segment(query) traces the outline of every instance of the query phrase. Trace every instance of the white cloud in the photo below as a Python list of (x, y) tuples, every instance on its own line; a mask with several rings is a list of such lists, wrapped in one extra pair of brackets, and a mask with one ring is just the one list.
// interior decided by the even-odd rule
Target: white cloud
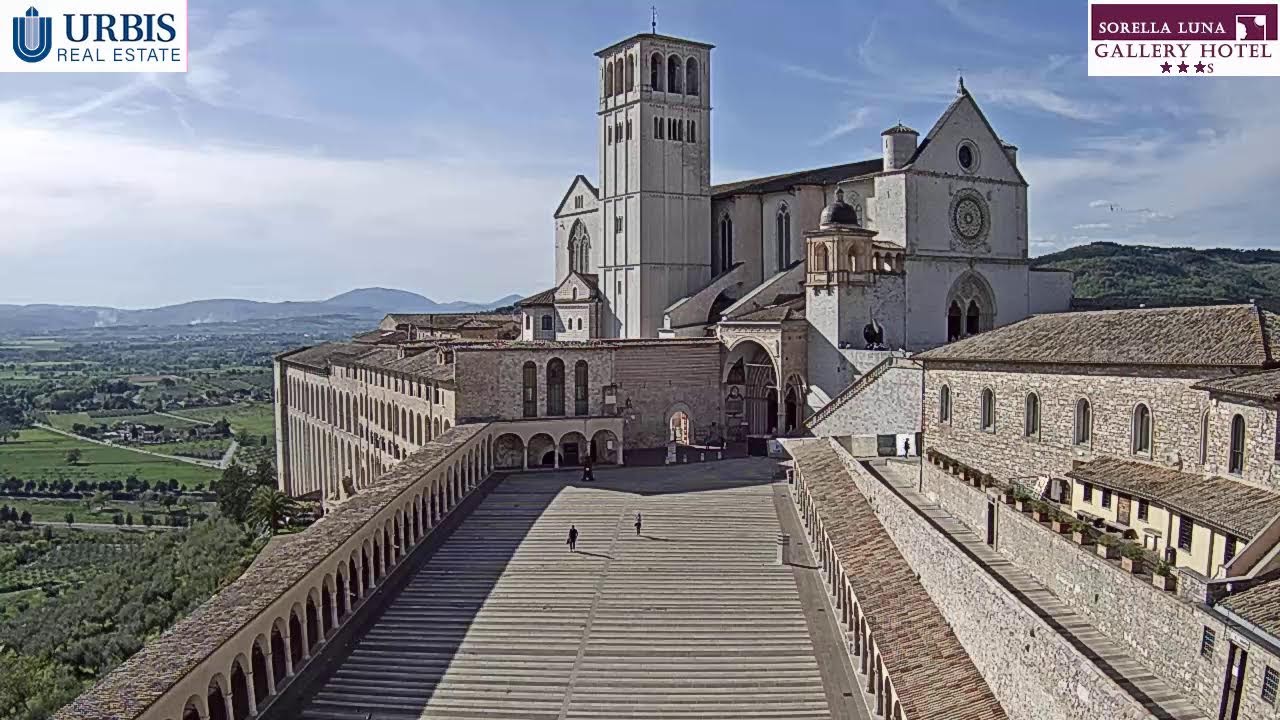
[(846, 119), (812, 142), (812, 145), (822, 145), (866, 126), (867, 121), (871, 113), (869, 108), (863, 107), (849, 114)]

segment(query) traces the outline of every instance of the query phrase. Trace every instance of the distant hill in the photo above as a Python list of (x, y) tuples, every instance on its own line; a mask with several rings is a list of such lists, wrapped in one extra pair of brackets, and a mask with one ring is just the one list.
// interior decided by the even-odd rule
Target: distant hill
[(0, 305), (0, 335), (28, 335), (75, 329), (123, 326), (185, 326), (212, 323), (233, 323), (262, 320), (345, 315), (376, 321), (389, 312), (435, 313), (479, 312), (510, 305), (522, 296), (512, 294), (488, 303), (457, 301), (441, 303), (408, 291), (383, 288), (364, 288), (353, 290), (322, 301), (263, 302), (239, 299), (220, 299), (202, 300), (149, 309), (129, 310), (95, 306), (27, 305)]
[(1096, 242), (1032, 259), (1032, 267), (1074, 271), (1074, 293), (1084, 307), (1127, 307), (1145, 303), (1149, 305), (1181, 305), (1255, 301), (1269, 307), (1280, 306), (1280, 251), (1176, 248)]

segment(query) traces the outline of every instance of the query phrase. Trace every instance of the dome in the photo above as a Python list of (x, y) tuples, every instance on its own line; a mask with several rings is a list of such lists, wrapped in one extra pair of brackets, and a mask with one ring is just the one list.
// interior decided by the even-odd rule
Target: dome
[(845, 202), (843, 190), (837, 189), (835, 200), (823, 209), (820, 218), (820, 227), (836, 225), (860, 226), (857, 210), (852, 206)]
[(901, 134), (905, 134), (918, 135), (919, 133), (915, 130), (899, 122), (899, 123), (894, 126), (887, 129), (880, 134), (883, 136)]

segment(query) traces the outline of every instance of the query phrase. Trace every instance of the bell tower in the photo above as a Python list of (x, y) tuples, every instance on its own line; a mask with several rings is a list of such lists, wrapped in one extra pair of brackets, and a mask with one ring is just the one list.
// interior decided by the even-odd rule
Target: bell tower
[(605, 301), (601, 319), (603, 337), (656, 337), (666, 306), (704, 287), (711, 277), (710, 238), (711, 233), (709, 140), (710, 44), (645, 32), (595, 53), (599, 60), (600, 98), (598, 111), (602, 250), (598, 282)]

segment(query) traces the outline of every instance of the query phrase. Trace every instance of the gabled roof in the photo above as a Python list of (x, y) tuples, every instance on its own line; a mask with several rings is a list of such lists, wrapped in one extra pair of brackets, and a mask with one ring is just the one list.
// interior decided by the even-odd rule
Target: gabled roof
[(570, 184), (560, 202), (556, 205), (558, 215), (579, 182), (583, 183), (595, 199), (599, 201), (599, 191), (584, 175), (578, 174)]
[(1229, 376), (1203, 381), (1194, 385), (1193, 389), (1203, 390), (1261, 401), (1280, 401), (1280, 368)]
[(1266, 368), (1274, 365), (1273, 338), (1279, 317), (1252, 304), (1076, 312), (1040, 315), (925, 352), (916, 357), (928, 363), (935, 361), (983, 363), (1017, 363), (1059, 365), (1103, 365)]
[[(929, 144), (939, 133), (959, 107), (967, 101), (972, 105), (977, 115), (993, 138), (1002, 146), (1015, 147), (1004, 142), (996, 132), (977, 103), (963, 86), (962, 82), (956, 97), (934, 124), (924, 139), (920, 142), (908, 164), (913, 164)], [(1027, 184), (1026, 180), (1015, 163), (1010, 162), (1013, 172), (1023, 184)]]
[(1260, 628), (1275, 638), (1280, 638), (1280, 578), (1275, 578), (1236, 593), (1231, 594), (1220, 601), (1219, 605)]
[(1280, 512), (1280, 494), (1252, 486), (1232, 479), (1188, 473), (1147, 463), (1104, 456), (1079, 466), (1066, 473), (1067, 477), (1125, 493), (1160, 504), (1178, 513), (1242, 538), (1251, 538), (1268, 525)]
[(713, 49), (714, 45), (692, 40), (672, 36), (653, 33), (640, 33), (616, 42), (594, 53), (598, 57), (603, 57), (621, 45), (628, 44), (636, 40), (644, 39), (685, 44), (700, 47), (706, 49)]
[(797, 297), (779, 296), (780, 301), (770, 305), (729, 317), (722, 318), (721, 322), (731, 323), (736, 322), (782, 322), (790, 320), (805, 320), (805, 300), (803, 296)]
[(422, 329), (456, 329), (477, 321), (500, 325), (504, 323), (517, 322), (516, 317), (512, 314), (484, 312), (478, 313), (390, 313), (385, 317), (392, 320), (397, 325), (409, 325)]
[(598, 286), (598, 277), (594, 274), (579, 273), (571, 270), (558, 285), (525, 298), (515, 304), (521, 307), (555, 305), (555, 297), (558, 291), (573, 278), (579, 278), (590, 289), (591, 293), (587, 298), (582, 298), (574, 302), (582, 302), (599, 300), (601, 295)]
[(725, 198), (737, 195), (782, 192), (800, 185), (827, 185), (858, 177), (883, 171), (883, 158), (877, 158), (836, 165), (714, 185), (710, 189), (713, 198)]

